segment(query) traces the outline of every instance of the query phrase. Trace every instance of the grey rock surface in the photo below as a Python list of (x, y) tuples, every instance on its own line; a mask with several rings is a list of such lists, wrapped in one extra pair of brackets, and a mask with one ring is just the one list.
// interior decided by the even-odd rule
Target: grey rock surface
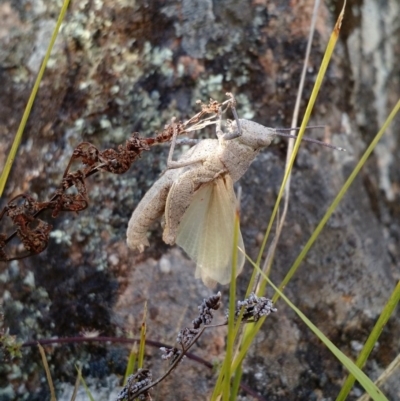
[[(313, 5), (312, 1), (166, 1), (87, 0), (72, 2), (49, 63), (0, 207), (20, 192), (34, 193), (41, 201), (49, 198), (57, 187), (74, 148), (82, 141), (90, 141), (100, 149), (121, 145), (133, 131), (150, 138), (175, 116), (183, 121), (198, 111), (195, 100), (224, 99), (227, 90), (237, 95), (239, 115), (271, 127), (289, 127), (304, 56)], [(54, 337), (74, 337), (84, 330), (98, 330), (104, 336), (138, 335), (145, 301), (148, 305), (148, 339), (174, 344), (178, 328), (189, 324), (197, 312), (197, 305), (211, 292), (193, 277), (194, 267), (178, 248), (170, 248), (161, 241), (161, 226), (154, 227), (149, 234), (151, 247), (142, 254), (131, 252), (125, 245), (125, 230), (132, 210), (166, 165), (168, 145), (147, 151), (125, 175), (98, 174), (88, 180), (90, 207), (78, 215), (64, 213), (52, 221), (54, 228), (49, 246), (41, 255), (0, 265), (0, 286), (6, 327), (22, 341)], [(294, 166), (289, 211), (270, 277), (279, 284), (395, 103), (400, 92), (399, 1), (366, 1), (349, 4), (338, 43), (310, 122), (327, 126), (308, 135), (346, 147), (346, 154), (303, 143)], [(339, 347), (354, 360), (400, 276), (400, 192), (399, 121), (397, 116), (286, 289), (287, 296)], [(335, 400), (347, 372), (281, 300), (276, 314), (268, 318), (244, 364), (243, 382), (267, 400)], [(59, 11), (60, 2), (0, 0), (0, 167), (4, 164)], [(241, 181), (242, 191), (242, 232), (249, 256), (256, 256), (284, 174), (286, 140), (279, 140), (259, 156)], [(130, 346), (70, 344), (45, 348), (60, 399), (68, 399), (76, 374), (74, 364), (79, 361), (92, 389), (101, 388), (101, 394), (114, 394), (115, 376), (123, 377)], [(20, 360), (8, 361), (0, 366), (0, 400), (41, 400), (50, 397), (37, 349), (26, 348)], [(164, 400), (208, 400), (216, 377), (215, 372), (187, 359), (153, 394)], [(320, 6), (301, 108), (303, 114), (326, 46), (341, 4), (332, 2)], [(375, 380), (400, 351), (398, 310), (386, 327), (364, 370)], [(207, 332), (193, 351), (213, 364), (224, 357), (225, 329)], [(382, 389), (390, 400), (400, 400), (399, 372)], [(155, 373), (164, 369), (157, 349), (149, 348), (145, 360)], [(238, 296), (243, 296), (252, 269), (247, 264), (238, 280)], [(354, 400), (363, 393), (357, 385), (349, 398)], [(221, 288), (226, 306), (229, 288)], [(214, 134), (211, 129), (200, 133), (201, 137)], [(243, 391), (240, 399), (253, 399)]]

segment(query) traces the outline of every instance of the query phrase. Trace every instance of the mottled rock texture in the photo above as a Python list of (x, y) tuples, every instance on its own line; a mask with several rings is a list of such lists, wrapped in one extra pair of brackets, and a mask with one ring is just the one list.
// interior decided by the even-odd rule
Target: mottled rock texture
[[(237, 95), (239, 116), (273, 127), (286, 127), (290, 124), (305, 52), (313, 3), (307, 0), (292, 1), (172, 0), (85, 0), (72, 2), (56, 43), (0, 206), (19, 193), (28, 191), (44, 201), (55, 191), (75, 146), (86, 140), (103, 149), (121, 144), (134, 130), (149, 138), (175, 116), (183, 121), (197, 111), (195, 100), (224, 99), (227, 90)], [(148, 338), (173, 344), (179, 327), (190, 324), (200, 300), (211, 292), (193, 277), (194, 267), (178, 249), (171, 249), (162, 242), (159, 225), (150, 232), (150, 248), (140, 255), (126, 249), (125, 233), (130, 213), (166, 165), (168, 146), (151, 149), (124, 175), (99, 174), (88, 180), (90, 207), (78, 215), (64, 213), (52, 222), (55, 230), (47, 250), (39, 256), (0, 265), (0, 286), (6, 325), (21, 341), (56, 336), (77, 336), (81, 330), (99, 330), (104, 336), (138, 335), (145, 301), (148, 308)], [(349, 3), (343, 27), (310, 123), (325, 125), (327, 129), (309, 134), (347, 148), (346, 154), (304, 144), (294, 165), (289, 212), (273, 266), (272, 279), (277, 283), (282, 279), (396, 101), (400, 92), (399, 1), (367, 0)], [(286, 289), (287, 295), (327, 336), (349, 356), (354, 359), (400, 275), (400, 161), (397, 117)], [(244, 365), (243, 381), (267, 400), (334, 400), (347, 372), (282, 301), (278, 303), (278, 313), (267, 320)], [(4, 164), (59, 11), (61, 1), (23, 0), (0, 0), (0, 167)], [(45, 349), (61, 400), (69, 399), (68, 385), (76, 379), (75, 363), (80, 362), (98, 401), (116, 393), (115, 375), (123, 375), (129, 349), (120, 345), (61, 345)], [(282, 139), (258, 157), (242, 180), (242, 232), (249, 255), (255, 257), (283, 177), (286, 143)], [(0, 364), (0, 400), (42, 400), (50, 397), (37, 349), (24, 350), (22, 359)], [(155, 390), (154, 398), (166, 400), (207, 400), (216, 377), (212, 371), (186, 359), (172, 376)], [(301, 108), (303, 113), (341, 3), (331, 2), (320, 6)], [(400, 315), (391, 318), (365, 369), (374, 380), (399, 352)], [(206, 333), (194, 351), (212, 363), (224, 356), (224, 329)], [(156, 372), (163, 368), (157, 349), (149, 348), (145, 364)], [(400, 399), (400, 379), (383, 388), (389, 399)], [(238, 282), (238, 293), (243, 296), (251, 269), (247, 264)], [(349, 399), (355, 399), (362, 392), (357, 386)], [(226, 306), (228, 288), (222, 288)], [(245, 392), (241, 399), (251, 399)], [(212, 135), (211, 130), (199, 134)]]

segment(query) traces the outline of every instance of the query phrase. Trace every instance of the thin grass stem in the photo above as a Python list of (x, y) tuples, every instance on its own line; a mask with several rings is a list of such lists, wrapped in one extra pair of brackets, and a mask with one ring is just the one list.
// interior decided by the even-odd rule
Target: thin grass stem
[(47, 49), (39, 71), (25, 109), (19, 126), (9, 153), (4, 167), (0, 176), (0, 197), (2, 196), (6, 183), (14, 161), (20, 144), (21, 142), (23, 133), (28, 119), (43, 76), (54, 44), (58, 34), (61, 24), (64, 18), (69, 5), (70, 0), (64, 0), (56, 25), (54, 29)]
[(45, 352), (43, 347), (38, 343), (38, 346), (42, 361), (45, 371), (50, 391), (51, 398), (51, 401), (56, 401), (56, 398), (54, 386), (51, 375)]
[(139, 369), (143, 368), (146, 339), (146, 327), (147, 307), (147, 300), (144, 306), (144, 308), (143, 317), (141, 327), (141, 331), (139, 348), (138, 359), (138, 369)]
[[(388, 301), (382, 311), (378, 320), (377, 321), (357, 359), (356, 364), (360, 369), (362, 369), (369, 356), (378, 340), (380, 335), (382, 331), (396, 307), (400, 299), (400, 281), (399, 281), (393, 291)], [(356, 380), (354, 376), (351, 373), (347, 378), (336, 400), (337, 401), (344, 401), (351, 390)]]

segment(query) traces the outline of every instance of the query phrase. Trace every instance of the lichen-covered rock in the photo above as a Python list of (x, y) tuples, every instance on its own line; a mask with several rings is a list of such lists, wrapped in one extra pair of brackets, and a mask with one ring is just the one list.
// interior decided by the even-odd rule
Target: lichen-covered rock
[[(35, 193), (40, 201), (48, 199), (59, 184), (73, 150), (81, 141), (89, 141), (101, 149), (118, 146), (135, 130), (148, 137), (162, 129), (174, 116), (183, 121), (198, 111), (195, 100), (224, 99), (227, 90), (237, 95), (239, 116), (273, 127), (290, 126), (311, 20), (313, 2), (176, 0), (156, 1), (99, 0), (72, 2), (50, 58), (24, 137), (0, 206), (20, 192)], [(171, 343), (203, 297), (210, 293), (194, 278), (194, 268), (178, 249), (172, 250), (161, 241), (161, 229), (155, 226), (149, 235), (150, 249), (139, 256), (125, 246), (126, 225), (133, 209), (166, 165), (167, 147), (159, 147), (145, 153), (126, 174), (120, 176), (102, 173), (87, 179), (90, 207), (78, 215), (63, 213), (50, 223), (55, 225), (47, 251), (38, 256), (0, 265), (0, 283), (6, 327), (21, 340), (78, 335), (83, 330), (99, 330), (104, 336), (119, 336), (131, 330), (137, 335), (144, 303), (148, 301), (148, 338)], [(348, 7), (337, 47), (320, 92), (311, 123), (326, 125), (325, 136), (319, 130), (310, 134), (348, 149), (345, 154), (303, 144), (293, 170), (290, 207), (271, 274), (277, 284), (284, 276), (398, 98), (399, 88), (399, 41), (396, 32), (399, 3), (368, 0)], [(363, 343), (400, 275), (399, 142), (396, 138), (396, 124), (392, 124), (374, 153), (330, 220), (285, 291), (293, 301), (331, 340), (352, 358), (357, 357), (355, 342)], [(281, 301), (276, 315), (268, 318), (244, 365), (243, 381), (268, 400), (315, 400), (335, 398), (346, 374), (339, 363), (316, 339)], [(59, 11), (60, 1), (0, 1), (0, 167), (4, 164)], [(242, 180), (242, 232), (249, 255), (255, 258), (283, 176), (286, 142), (282, 140), (259, 156)], [(84, 376), (98, 378), (90, 385), (107, 388), (113, 375), (123, 375), (129, 350), (121, 345), (60, 345), (46, 349), (58, 392), (65, 395), (76, 375), (75, 362), (82, 362)], [(0, 365), (0, 399), (39, 400), (49, 395), (37, 349), (24, 350), (22, 359)], [(207, 399), (216, 378), (209, 369), (186, 360), (157, 391), (162, 400)], [(300, 113), (304, 112), (340, 4), (320, 5)], [(399, 318), (392, 317), (365, 369), (374, 380), (399, 352)], [(202, 356), (212, 362), (224, 354), (224, 330), (207, 333), (201, 341)], [(156, 350), (150, 349), (145, 361), (156, 371), (162, 365)], [(400, 399), (399, 380), (384, 389), (389, 399)], [(239, 292), (243, 295), (251, 270), (247, 264), (239, 280)], [(353, 400), (361, 393), (358, 386), (352, 393)], [(212, 135), (212, 130), (204, 130), (199, 136)], [(187, 299), (188, 313), (184, 311), (183, 298)]]

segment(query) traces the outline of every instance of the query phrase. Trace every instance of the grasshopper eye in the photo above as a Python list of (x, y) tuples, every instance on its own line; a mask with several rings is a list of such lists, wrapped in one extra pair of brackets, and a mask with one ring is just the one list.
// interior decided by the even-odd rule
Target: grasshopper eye
[[(187, 128), (187, 132), (196, 130), (212, 124), (216, 126), (216, 139), (209, 138), (201, 140), (177, 161), (172, 160), (179, 126), (172, 122), (173, 134), (167, 163), (168, 169), (147, 193), (133, 213), (127, 231), (127, 240), (129, 247), (141, 250), (148, 246), (147, 231), (151, 224), (164, 215), (166, 220), (163, 235), (164, 242), (170, 245), (179, 244), (196, 264), (196, 277), (201, 278), (206, 285), (211, 286), (217, 282), (227, 285), (231, 278), (232, 250), (236, 204), (233, 182), (238, 181), (245, 173), (259, 152), (270, 145), (276, 135), (293, 136), (279, 133), (280, 129), (269, 128), (255, 122), (238, 118), (235, 108), (236, 103), (230, 93), (230, 100), (221, 104), (213, 101), (198, 114), (190, 120), (195, 125)], [(232, 110), (235, 120), (227, 123), (227, 131), (222, 131), (222, 117), (224, 104)], [(241, 272), (244, 264), (244, 253), (238, 253), (237, 275)], [(200, 118), (201, 114), (215, 112), (217, 118), (212, 117)], [(240, 234), (238, 245), (244, 251), (243, 239)], [(321, 143), (325, 146), (336, 148), (332, 145)], [(315, 143), (321, 142), (314, 140), (308, 140)]]

